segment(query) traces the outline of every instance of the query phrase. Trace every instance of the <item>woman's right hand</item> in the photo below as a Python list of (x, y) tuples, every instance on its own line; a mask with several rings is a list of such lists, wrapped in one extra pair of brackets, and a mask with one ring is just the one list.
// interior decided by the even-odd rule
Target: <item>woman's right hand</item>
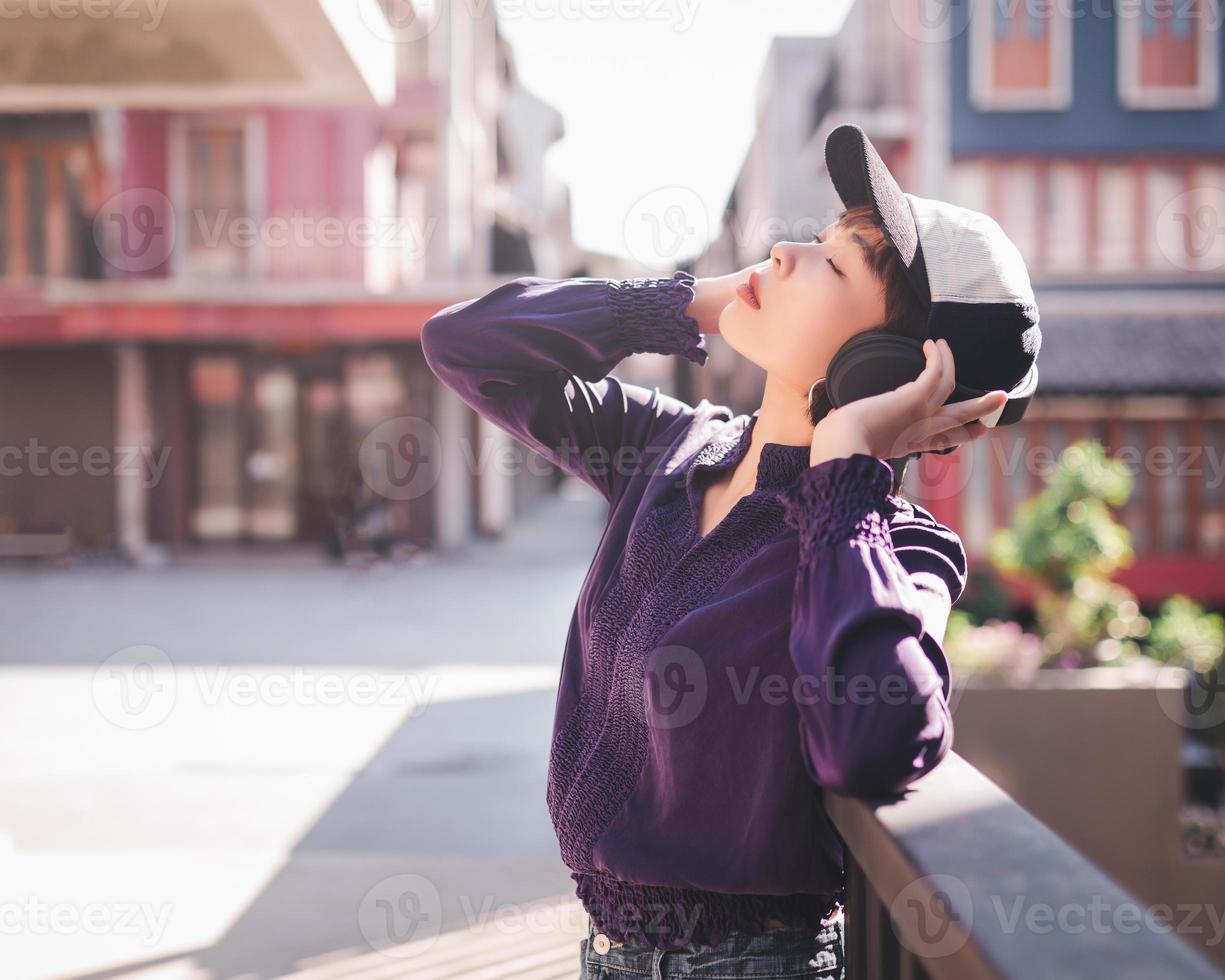
[(694, 282), (695, 297), (685, 312), (697, 319), (699, 332), (706, 334), (717, 334), (719, 330), (719, 319), (722, 312), (735, 298), (736, 287), (747, 281), (750, 273), (756, 265), (723, 276), (698, 278)]

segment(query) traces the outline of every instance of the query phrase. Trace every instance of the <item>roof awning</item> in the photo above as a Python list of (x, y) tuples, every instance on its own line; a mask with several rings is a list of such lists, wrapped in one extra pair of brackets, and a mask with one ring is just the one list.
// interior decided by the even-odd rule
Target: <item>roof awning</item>
[(395, 97), (396, 43), (378, 0), (5, 0), (0, 15), (0, 111), (58, 111), (117, 107), (179, 109), (259, 104), (390, 104)]
[(281, 343), (310, 344), (418, 340), (421, 327), (435, 312), (460, 301), (487, 294), (511, 277), (502, 275), (428, 281), (388, 292), (374, 293), (359, 283), (316, 281), (254, 282), (193, 282), (170, 279), (137, 279), (117, 281), (46, 280), (24, 289), (0, 289), (0, 348), (119, 342)]
[(1225, 389), (1225, 292), (1219, 288), (1130, 290), (1118, 288), (1059, 291), (1037, 289), (1042, 339), (1038, 359), (1038, 395), (1131, 395), (1148, 394), (1223, 395)]

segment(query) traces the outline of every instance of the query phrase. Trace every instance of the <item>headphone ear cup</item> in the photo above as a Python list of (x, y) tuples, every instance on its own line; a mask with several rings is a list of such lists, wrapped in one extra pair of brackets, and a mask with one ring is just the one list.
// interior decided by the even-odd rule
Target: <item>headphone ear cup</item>
[[(844, 344), (831, 360), (825, 381), (827, 397), (835, 408), (855, 400), (884, 393), (918, 378), (927, 364), (921, 340), (899, 335), (871, 331), (856, 335)], [(977, 396), (983, 392), (958, 382), (944, 404), (949, 404)], [(955, 446), (922, 451), (945, 455), (959, 447)], [(911, 454), (916, 458), (924, 453)]]
[[(816, 385), (810, 404), (810, 415), (814, 425), (830, 410), (859, 399), (885, 393), (917, 379), (927, 364), (921, 340), (899, 335), (870, 331), (854, 336), (839, 349), (831, 360), (825, 379)], [(944, 404), (965, 400), (984, 393), (958, 382)], [(943, 455), (953, 452), (959, 446), (952, 446), (909, 454), (907, 459), (916, 458), (927, 452)], [(895, 467), (895, 475), (899, 483), (905, 468), (904, 462), (900, 473)]]
[(826, 382), (829, 400), (834, 407), (840, 407), (852, 401), (885, 393), (918, 378), (927, 363), (920, 341), (909, 337), (872, 331), (859, 334), (849, 340), (840, 348), (831, 361), (826, 376)]

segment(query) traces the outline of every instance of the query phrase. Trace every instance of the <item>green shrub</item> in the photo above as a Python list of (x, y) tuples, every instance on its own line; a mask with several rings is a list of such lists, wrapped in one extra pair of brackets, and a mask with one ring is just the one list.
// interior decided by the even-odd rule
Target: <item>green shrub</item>
[(1124, 664), (1142, 656), (1202, 673), (1221, 663), (1225, 640), (1225, 621), (1219, 614), (1207, 613), (1186, 595), (1175, 595), (1166, 600), (1153, 620), (1143, 614), (1132, 592), (1109, 577), (1134, 559), (1130, 531), (1116, 520), (1110, 508), (1124, 505), (1132, 492), (1132, 475), (1125, 461), (1110, 458), (1097, 440), (1080, 440), (1069, 445), (1060, 455), (1045, 489), (1018, 506), (1012, 528), (997, 530), (989, 543), (989, 558), (998, 569), (1027, 578), (1036, 587), (1035, 616), (1044, 649), (1043, 666), (1072, 667)]

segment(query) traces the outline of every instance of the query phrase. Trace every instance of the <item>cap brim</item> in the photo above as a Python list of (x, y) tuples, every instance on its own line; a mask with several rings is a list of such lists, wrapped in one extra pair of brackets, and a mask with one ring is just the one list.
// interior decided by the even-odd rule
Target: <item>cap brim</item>
[(825, 143), (826, 166), (832, 182), (844, 206), (848, 208), (866, 204), (872, 207), (892, 244), (897, 248), (914, 284), (922, 296), (931, 299), (916, 221), (906, 196), (864, 132), (858, 125), (847, 123), (838, 126), (831, 131)]

